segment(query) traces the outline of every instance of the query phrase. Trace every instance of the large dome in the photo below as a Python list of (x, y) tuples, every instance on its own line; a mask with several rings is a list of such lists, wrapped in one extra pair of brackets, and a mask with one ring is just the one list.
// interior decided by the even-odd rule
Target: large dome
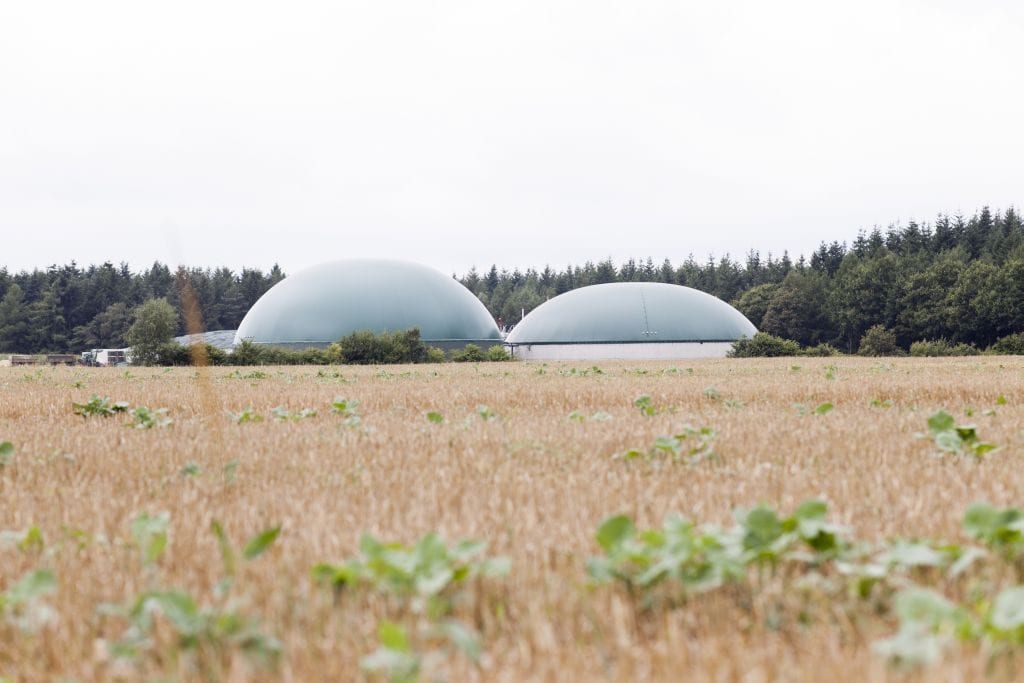
[(302, 270), (276, 284), (257, 301), (243, 319), (235, 336), (235, 344), (247, 339), (255, 343), (285, 346), (323, 346), (354, 332), (368, 330), (377, 333), (403, 331), (413, 327), (419, 328), (423, 341), (437, 345), (462, 345), (469, 342), (500, 342), (500, 335), (494, 320), (480, 301), (460, 283), (431, 268), (408, 262), (373, 259), (353, 259), (325, 263)]
[(546, 302), (531, 312), (515, 327), (506, 340), (510, 344), (574, 344), (732, 342), (744, 337), (751, 337), (758, 331), (740, 312), (718, 298), (691, 288), (661, 283), (636, 282), (593, 285), (569, 291)]

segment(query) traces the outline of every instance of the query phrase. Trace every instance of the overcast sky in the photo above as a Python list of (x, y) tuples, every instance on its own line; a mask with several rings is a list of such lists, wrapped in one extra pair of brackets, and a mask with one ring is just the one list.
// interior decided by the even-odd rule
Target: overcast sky
[(689, 254), (808, 253), (822, 240), (851, 240), (858, 229), (990, 206), (1001, 209), (1022, 203), (1024, 170), (1024, 3), (946, 0), (619, 2), (592, 1), (222, 2), (31, 2), (0, 4), (0, 265), (17, 270), (71, 261), (268, 267), (276, 261), (288, 272), (331, 258), (392, 255), (462, 274), (472, 265), (542, 266), (631, 257), (682, 260)]

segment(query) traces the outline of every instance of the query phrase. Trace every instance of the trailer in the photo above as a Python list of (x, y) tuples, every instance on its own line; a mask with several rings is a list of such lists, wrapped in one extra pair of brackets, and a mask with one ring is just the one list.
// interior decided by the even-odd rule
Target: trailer
[(81, 353), (80, 362), (84, 365), (94, 367), (101, 367), (105, 366), (118, 367), (129, 365), (131, 361), (131, 350), (130, 349), (94, 349)]

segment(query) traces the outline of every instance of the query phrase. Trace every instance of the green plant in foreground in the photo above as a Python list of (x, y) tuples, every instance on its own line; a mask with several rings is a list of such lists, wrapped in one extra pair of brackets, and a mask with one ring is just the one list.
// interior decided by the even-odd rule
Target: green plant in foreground
[(587, 561), (587, 573), (597, 582), (620, 581), (631, 589), (648, 590), (669, 580), (684, 594), (708, 591), (725, 583), (745, 579), (748, 566), (777, 564), (786, 561), (817, 565), (839, 556), (847, 546), (841, 539), (842, 528), (827, 521), (827, 504), (813, 499), (801, 504), (792, 515), (781, 517), (771, 508), (762, 506), (736, 513), (737, 523), (733, 528), (724, 530), (713, 527), (698, 528), (686, 518), (673, 514), (668, 516), (661, 529), (638, 531), (629, 516), (619, 515), (608, 518), (598, 528), (596, 539), (604, 554)]
[[(506, 557), (485, 557), (485, 543), (473, 540), (463, 540), (449, 547), (436, 533), (428, 533), (411, 546), (398, 543), (385, 543), (365, 534), (360, 541), (360, 555), (339, 564), (319, 563), (311, 569), (316, 582), (333, 587), (335, 594), (365, 588), (398, 597), (403, 613), (406, 607), (417, 622), (412, 638), (402, 627), (390, 622), (380, 622), (378, 635), (381, 645), (376, 651), (360, 660), (363, 671), (385, 675), (392, 681), (417, 681), (422, 670), (434, 670), (449, 646), (454, 646), (475, 662), (479, 657), (481, 648), (478, 635), (450, 616), (456, 604), (468, 598), (459, 589), (478, 579), (504, 576), (510, 571), (510, 563)], [(412, 647), (413, 638), (429, 649), (423, 655)]]
[(360, 668), (367, 673), (385, 676), (394, 683), (405, 683), (420, 680), (422, 674), (429, 673), (432, 680), (443, 680), (437, 672), (449, 646), (453, 646), (474, 662), (479, 660), (481, 653), (479, 638), (469, 629), (457, 621), (449, 619), (438, 624), (420, 623), (418, 638), (433, 648), (424, 653), (414, 648), (412, 640), (406, 629), (398, 624), (385, 620), (378, 624), (378, 638), (380, 645), (375, 651), (360, 660)]
[(56, 576), (50, 570), (37, 569), (28, 572), (4, 591), (0, 592), (0, 619), (25, 633), (34, 633), (55, 619), (54, 611), (43, 601), (44, 597), (55, 592), (57, 588)]
[[(242, 611), (240, 601), (231, 596), (236, 577), (236, 553), (219, 522), (214, 521), (211, 527), (221, 551), (223, 574), (214, 587), (214, 600), (206, 604), (185, 591), (156, 584), (124, 605), (102, 605), (97, 609), (101, 615), (118, 617), (128, 622), (122, 638), (107, 643), (107, 650), (116, 658), (143, 668), (149, 659), (162, 667), (169, 666), (181, 675), (196, 674), (203, 680), (217, 679), (219, 672), (227, 669), (236, 651), (253, 664), (272, 667), (276, 664), (281, 651), (280, 643), (261, 629), (259, 622)], [(166, 514), (152, 516), (143, 514), (132, 522), (132, 535), (143, 556), (143, 564), (155, 571), (154, 564), (166, 548), (169, 519)], [(252, 560), (263, 554), (278, 538), (280, 526), (259, 532), (247, 542), (242, 551), (244, 560)], [(166, 624), (166, 628), (157, 628), (158, 620)]]
[(696, 428), (685, 424), (679, 433), (672, 435), (658, 437), (652, 446), (647, 450), (630, 449), (621, 454), (614, 456), (619, 459), (628, 460), (643, 459), (653, 461), (668, 460), (672, 462), (684, 462), (688, 464), (694, 464), (707, 460), (714, 460), (719, 458), (713, 449), (713, 443), (718, 433), (712, 428), (707, 426)]
[(133, 420), (127, 425), (139, 429), (164, 428), (173, 424), (173, 419), (167, 415), (168, 411), (166, 408), (151, 409), (145, 406), (138, 406), (130, 411), (129, 414)]
[(992, 664), (999, 655), (1024, 645), (1024, 586), (1016, 585), (1003, 589), (990, 601), (980, 601), (970, 608), (955, 603), (933, 590), (915, 586), (902, 591), (895, 596), (895, 611), (901, 623), (895, 636), (875, 642), (874, 649), (895, 665), (907, 668), (934, 663), (940, 659), (944, 651), (955, 641), (980, 642), (985, 645)]
[(348, 399), (341, 397), (335, 397), (331, 404), (331, 412), (344, 418), (343, 425), (351, 427), (358, 427), (361, 423), (361, 417), (358, 411), (359, 401)]
[(995, 444), (983, 442), (979, 439), (974, 425), (957, 425), (953, 417), (944, 411), (939, 411), (928, 418), (929, 435), (940, 451), (956, 454), (967, 454), (972, 455), (979, 459), (999, 448)]
[(9, 464), (13, 458), (15, 450), (13, 443), (6, 441), (2, 441), (0, 444), (0, 468), (1, 468)]
[(460, 541), (449, 547), (436, 533), (429, 533), (411, 546), (393, 542), (383, 542), (364, 534), (360, 541), (360, 555), (338, 564), (320, 563), (312, 567), (312, 576), (319, 582), (333, 587), (336, 592), (364, 587), (408, 598), (414, 612), (436, 615), (446, 614), (451, 610), (450, 594), (458, 587), (478, 578), (506, 576), (510, 568), (510, 561), (504, 557), (484, 557), (486, 546), (483, 542), (472, 540)]
[(109, 397), (100, 397), (97, 395), (92, 395), (89, 400), (83, 403), (72, 403), (73, 410), (74, 414), (87, 418), (95, 416), (104, 417), (110, 417), (118, 413), (125, 412), (129, 409), (129, 402), (120, 401), (112, 403)]
[(290, 411), (286, 408), (282, 406), (278, 406), (271, 410), (275, 419), (282, 422), (293, 421), (299, 421), (308, 418), (315, 417), (317, 413), (316, 409), (307, 408), (297, 411)]
[(642, 416), (651, 417), (664, 410), (654, 404), (652, 398), (648, 395), (644, 394), (639, 396), (634, 399), (633, 404), (640, 412)]
[(498, 417), (497, 413), (487, 406), (483, 404), (476, 405), (476, 413), (485, 422), (496, 420)]
[(577, 422), (596, 421), (607, 421), (612, 419), (612, 417), (609, 413), (602, 411), (595, 411), (592, 415), (588, 416), (584, 413), (580, 411), (572, 411), (567, 417), (568, 420)]
[(257, 423), (263, 421), (263, 417), (257, 413), (252, 406), (247, 406), (237, 413), (225, 411), (228, 416), (237, 424)]
[(426, 419), (433, 424), (439, 424), (443, 423), (445, 418), (442, 413), (435, 411), (430, 411), (426, 413)]
[(966, 532), (990, 548), (1007, 561), (1015, 564), (1019, 579), (1024, 579), (1024, 512), (1017, 508), (998, 509), (986, 503), (975, 503), (969, 507), (965, 513), (963, 525)]

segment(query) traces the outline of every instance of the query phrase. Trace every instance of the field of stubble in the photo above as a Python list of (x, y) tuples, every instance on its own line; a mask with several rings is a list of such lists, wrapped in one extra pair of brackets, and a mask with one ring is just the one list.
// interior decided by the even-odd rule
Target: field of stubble
[[(845, 358), (694, 361), (677, 363), (501, 364), (382, 367), (195, 369), (0, 369), (0, 439), (15, 446), (0, 475), (0, 565), (0, 591), (35, 569), (51, 569), (58, 582), (39, 624), (20, 624), (14, 607), (0, 621), (0, 675), (13, 680), (360, 680), (360, 660), (378, 647), (378, 623), (387, 619), (405, 628), (426, 670), (454, 680), (530, 680), (863, 681), (894, 677), (871, 643), (896, 631), (896, 620), (882, 603), (817, 602), (763, 571), (746, 590), (732, 587), (650, 605), (618, 584), (592, 585), (585, 560), (599, 553), (594, 531), (612, 513), (627, 513), (642, 527), (658, 526), (672, 510), (700, 523), (732, 524), (732, 510), (764, 503), (787, 513), (806, 498), (827, 499), (831, 518), (867, 542), (917, 536), (963, 541), (962, 511), (976, 499), (1007, 507), (1023, 503), (1024, 361), (1010, 358), (885, 360)], [(409, 601), (366, 587), (334, 592), (311, 578), (312, 566), (357, 557), (361, 534), (411, 544), (432, 530), (451, 542), (468, 537), (488, 542), (486, 554), (511, 558), (508, 576), (473, 580), (460, 590), (449, 615), (479, 634), (484, 652), (477, 664), (427, 631)], [(191, 647), (159, 613), (133, 659), (117, 657), (113, 645), (126, 637), (129, 620), (103, 604), (129, 605), (140, 594), (174, 588), (203, 606), (241, 614), (281, 647), (275, 669), (259, 669), (247, 658), (244, 639)], [(982, 437), (1003, 447), (983, 462), (957, 457), (936, 458), (930, 440), (914, 437), (938, 408), (976, 424)], [(685, 424), (715, 429), (714, 457), (690, 464), (612, 458), (631, 448), (643, 450)], [(169, 411), (173, 426), (143, 430), (127, 428), (125, 416), (82, 418), (71, 407), (94, 394)], [(229, 604), (217, 594), (226, 569), (211, 524), (216, 519), (236, 549), (262, 530), (280, 525), (280, 536), (262, 555), (247, 562), (238, 554)], [(941, 665), (917, 675), (922, 681), (983, 679), (989, 654), (977, 645), (954, 645)], [(168, 547), (146, 568), (132, 520), (163, 512), (169, 516)], [(358, 401), (359, 425), (329, 411), (336, 397)], [(273, 419), (274, 407), (317, 409), (317, 416), (289, 422)], [(265, 420), (238, 425), (229, 415), (249, 406)], [(645, 417), (632, 401), (645, 393), (659, 412)], [(569, 420), (572, 411), (609, 413), (608, 420)], [(958, 591), (933, 574), (930, 586)], [(827, 415), (812, 414), (825, 401), (835, 406)], [(488, 406), (496, 419), (483, 420), (477, 406)], [(442, 424), (427, 420), (427, 411), (442, 413)]]

